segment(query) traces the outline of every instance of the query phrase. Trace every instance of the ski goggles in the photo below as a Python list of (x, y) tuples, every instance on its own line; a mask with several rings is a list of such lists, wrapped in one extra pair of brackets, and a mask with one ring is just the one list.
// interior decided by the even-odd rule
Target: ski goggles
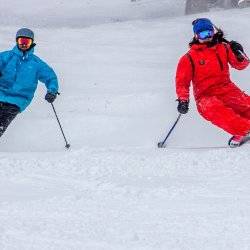
[(20, 37), (18, 38), (17, 39), (17, 44), (24, 47), (28, 48), (32, 45), (33, 41), (31, 38), (24, 37)]
[(214, 31), (209, 30), (205, 30), (205, 31), (200, 32), (197, 34), (198, 38), (198, 39), (203, 40), (210, 38), (212, 38), (214, 34)]

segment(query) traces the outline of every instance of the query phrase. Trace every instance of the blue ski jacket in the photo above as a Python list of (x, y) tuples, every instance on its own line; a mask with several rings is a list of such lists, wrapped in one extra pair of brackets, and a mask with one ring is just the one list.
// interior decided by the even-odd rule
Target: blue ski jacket
[(51, 67), (50, 67), (38, 57), (34, 53), (34, 48), (33, 48), (26, 52), (20, 51), (16, 45), (12, 50), (0, 53), (0, 102), (4, 102), (16, 105), (19, 107), (21, 112), (30, 104), (33, 98), (39, 81), (43, 82), (46, 85), (47, 91), (54, 94), (58, 92), (58, 82), (57, 77), (55, 73)]

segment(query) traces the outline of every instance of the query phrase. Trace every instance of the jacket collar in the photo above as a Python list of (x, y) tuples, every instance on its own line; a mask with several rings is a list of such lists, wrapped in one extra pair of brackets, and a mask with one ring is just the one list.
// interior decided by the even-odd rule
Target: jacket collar
[(11, 50), (15, 53), (15, 54), (19, 56), (24, 58), (28, 58), (28, 56), (33, 54), (34, 52), (34, 46), (30, 49), (28, 51), (24, 52), (19, 49), (17, 45)]
[(202, 51), (208, 49), (216, 50), (217, 44), (211, 47), (207, 45), (209, 44), (204, 44), (196, 43), (198, 44), (193, 44), (191, 47), (191, 49), (197, 50), (201, 50)]

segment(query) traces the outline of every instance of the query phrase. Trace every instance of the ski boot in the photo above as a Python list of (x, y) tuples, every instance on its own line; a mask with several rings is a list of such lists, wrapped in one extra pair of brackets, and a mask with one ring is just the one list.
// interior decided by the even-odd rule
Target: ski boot
[(250, 133), (248, 133), (248, 134), (244, 136), (236, 135), (232, 136), (229, 140), (228, 143), (229, 147), (234, 148), (239, 147), (245, 143), (250, 140)]

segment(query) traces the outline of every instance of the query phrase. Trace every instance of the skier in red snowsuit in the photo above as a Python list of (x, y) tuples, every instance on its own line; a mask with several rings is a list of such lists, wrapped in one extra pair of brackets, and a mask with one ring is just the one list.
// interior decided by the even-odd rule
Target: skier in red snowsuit
[(243, 48), (240, 44), (234, 41), (226, 43), (221, 30), (217, 30), (209, 19), (202, 18), (194, 21), (193, 24), (194, 36), (193, 40), (190, 44), (190, 49), (186, 55), (182, 56), (178, 64), (176, 75), (176, 90), (178, 98), (178, 111), (183, 114), (188, 113), (189, 99), (189, 91), (191, 80), (193, 84), (193, 89), (198, 111), (206, 119), (234, 136), (229, 141), (229, 146), (234, 147), (240, 146), (245, 139), (249, 135), (250, 129), (250, 97), (236, 86), (230, 78), (229, 65), (235, 69), (242, 70), (246, 68), (249, 64), (249, 60), (244, 53)]

